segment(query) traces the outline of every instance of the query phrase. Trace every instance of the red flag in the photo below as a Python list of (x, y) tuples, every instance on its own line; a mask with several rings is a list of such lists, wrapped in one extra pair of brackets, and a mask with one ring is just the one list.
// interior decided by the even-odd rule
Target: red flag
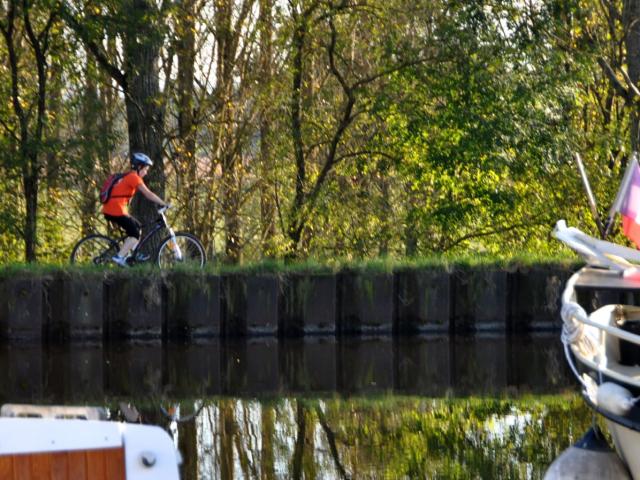
[(632, 218), (622, 214), (622, 221), (623, 231), (626, 236), (635, 244), (637, 248), (640, 246), (640, 225)]
[(638, 247), (640, 247), (640, 168), (635, 153), (631, 159), (620, 189), (618, 193), (612, 209), (621, 213), (623, 230), (624, 234)]

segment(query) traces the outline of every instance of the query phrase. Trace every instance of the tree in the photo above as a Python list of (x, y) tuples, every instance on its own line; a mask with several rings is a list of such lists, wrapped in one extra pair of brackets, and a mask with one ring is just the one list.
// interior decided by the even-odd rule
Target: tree
[[(30, 2), (26, 0), (10, 0), (0, 6), (1, 21), (0, 28), (8, 53), (11, 85), (12, 120), (2, 123), (6, 133), (12, 138), (12, 144), (21, 174), (23, 193), (25, 204), (25, 216), (21, 233), (25, 243), (25, 257), (28, 262), (34, 262), (37, 258), (37, 230), (38, 196), (43, 166), (43, 138), (46, 124), (48, 67), (47, 57), (50, 46), (51, 34), (57, 18), (57, 11), (49, 8), (46, 2)], [(35, 78), (25, 58), (30, 56), (35, 67)], [(28, 45), (22, 49), (23, 41)]]
[(626, 58), (628, 73), (628, 84), (626, 97), (631, 105), (630, 111), (631, 123), (630, 134), (632, 151), (638, 151), (640, 143), (640, 91), (638, 82), (640, 79), (640, 1), (636, 0), (625, 0), (622, 18), (623, 22), (623, 30), (625, 34)]
[[(318, 201), (336, 167), (346, 161), (378, 155), (369, 149), (369, 141), (379, 126), (374, 120), (375, 98), (385, 87), (392, 74), (411, 64), (424, 61), (419, 56), (406, 59), (402, 51), (390, 45), (387, 38), (398, 27), (382, 6), (368, 9), (346, 1), (324, 4), (320, 2), (302, 3), (290, 2), (290, 12), (292, 24), (291, 47), (290, 133), (295, 163), (294, 194), (288, 210), (286, 232), (289, 242), (289, 255), (296, 256), (299, 252), (303, 235), (316, 211)], [(316, 66), (318, 72), (314, 71), (310, 59), (310, 45), (314, 41), (322, 46), (325, 56), (313, 60), (323, 63)], [(306, 92), (304, 87), (323, 81), (321, 92)], [(371, 35), (378, 35), (380, 46), (374, 47), (366, 39)], [(325, 81), (322, 70), (330, 72)], [(357, 135), (357, 139), (349, 139), (350, 135)]]
[(404, 227), (404, 252), (409, 254), (456, 251), (494, 252), (545, 237), (557, 214), (561, 216), (572, 190), (563, 188), (574, 173), (558, 163), (558, 152), (570, 152), (567, 140), (572, 137), (571, 113), (576, 111), (574, 70), (565, 68), (566, 56), (538, 39), (541, 26), (551, 23), (551, 13), (543, 9), (530, 16), (518, 4), (507, 3), (492, 6), (455, 4), (443, 9), (435, 5), (416, 17), (424, 43), (433, 47), (429, 60), (399, 71), (379, 100), (384, 106), (380, 114), (386, 117), (387, 132), (377, 139), (390, 149), (391, 167), (385, 175), (393, 184), (399, 198), (395, 222)]
[(273, 0), (260, 0), (260, 15), (258, 20), (260, 37), (259, 69), (261, 78), (266, 90), (259, 115), (260, 141), (259, 166), (260, 198), (260, 232), (262, 255), (266, 257), (273, 257), (276, 252), (276, 205), (274, 197), (274, 187), (273, 176), (274, 170), (272, 140), (273, 107), (271, 103), (274, 87), (273, 83), (275, 58), (274, 49)]
[[(164, 171), (163, 152), (165, 103), (160, 90), (159, 61), (166, 30), (164, 22), (168, 9), (168, 2), (162, 2), (159, 7), (153, 0), (127, 0), (123, 2), (102, 2), (99, 6), (89, 1), (83, 6), (75, 8), (65, 2), (61, 3), (63, 17), (80, 38), (102, 67), (120, 87), (125, 100), (130, 152), (143, 151), (154, 160), (154, 166), (145, 181), (159, 196), (164, 197), (166, 176)], [(133, 213), (146, 223), (155, 218), (155, 206), (137, 196), (133, 203)], [(122, 41), (123, 57), (121, 62), (104, 48), (104, 39), (117, 37)]]
[(196, 146), (197, 126), (195, 116), (195, 96), (194, 91), (196, 44), (196, 15), (199, 8), (194, 0), (187, 0), (180, 5), (179, 10), (176, 14), (176, 54), (178, 61), (177, 82), (176, 80), (177, 133), (174, 151), (176, 170), (181, 182), (185, 215), (185, 227), (190, 231), (198, 232), (200, 226), (197, 221), (197, 213), (200, 208), (199, 196), (196, 192), (197, 186), (198, 166)]
[[(610, 199), (619, 183), (627, 154), (638, 145), (640, 114), (638, 110), (638, 2), (617, 0), (560, 2), (488, 2), (296, 0), (280, 3), (269, 0), (106, 0), (60, 1), (56, 5), (67, 26), (57, 22), (49, 0), (5, 0), (0, 6), (3, 39), (0, 44), (0, 93), (11, 100), (0, 105), (0, 171), (6, 180), (0, 189), (0, 247), (16, 260), (16, 238), (25, 242), (25, 255), (62, 259), (62, 243), (96, 225), (96, 186), (119, 161), (114, 152), (145, 150), (157, 163), (148, 179), (152, 189), (175, 198), (172, 223), (200, 235), (210, 254), (220, 242), (230, 262), (267, 257), (354, 258), (471, 251), (501, 253), (553, 249), (547, 233), (558, 216), (579, 223), (587, 210), (570, 153), (582, 151), (597, 198)], [(152, 205), (135, 199), (132, 212), (146, 222), (154, 216)], [(128, 137), (118, 145), (120, 132)]]

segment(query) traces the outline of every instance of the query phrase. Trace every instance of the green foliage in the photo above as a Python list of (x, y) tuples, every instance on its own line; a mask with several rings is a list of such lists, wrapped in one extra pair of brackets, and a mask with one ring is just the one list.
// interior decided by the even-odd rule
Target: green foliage
[[(174, 227), (191, 230), (204, 240), (209, 256), (267, 271), (286, 268), (279, 264), (260, 263), (262, 259), (291, 257), (330, 266), (356, 264), (379, 258), (420, 263), (428, 256), (485, 256), (503, 259), (531, 255), (554, 256), (563, 250), (549, 234), (559, 217), (591, 233), (596, 233), (571, 153), (581, 151), (603, 214), (613, 199), (629, 153), (629, 111), (598, 63), (599, 57), (615, 67), (625, 63), (622, 20), (614, 14), (619, 2), (605, 16), (591, 0), (489, 3), (391, 0), (338, 7), (331, 3), (259, 5), (254, 18), (235, 1), (223, 2), (218, 9), (196, 9), (190, 2), (161, 9), (151, 1), (130, 12), (119, 2), (63, 2), (82, 28), (56, 20), (47, 54), (47, 114), (44, 137), (39, 144), (23, 144), (39, 150), (38, 257), (42, 262), (64, 262), (73, 243), (86, 232), (104, 227), (96, 200), (97, 186), (110, 171), (121, 170), (126, 163), (130, 117), (105, 66), (140, 73), (150, 65), (124, 65), (119, 45), (162, 45), (163, 90), (149, 101), (164, 108), (167, 194), (176, 207), (172, 212)], [(10, 101), (0, 105), (0, 263), (18, 261), (24, 257), (26, 203), (17, 119)], [(35, 105), (35, 62), (19, 18), (17, 50), (24, 107)], [(7, 43), (0, 40), (0, 99), (12, 97)], [(40, 0), (31, 9), (34, 25), (41, 30), (54, 4)], [(301, 87), (294, 90), (296, 33), (305, 33), (300, 49)], [(185, 59), (194, 61), (194, 80), (185, 85)], [(102, 58), (91, 54), (91, 41), (100, 45)], [(295, 226), (301, 225), (299, 244), (292, 246)], [(298, 132), (294, 127), (295, 106), (300, 109)], [(615, 228), (613, 240), (626, 242)]]
[[(570, 441), (569, 433), (577, 429), (578, 435), (588, 428), (590, 417), (580, 397), (560, 397), (505, 399), (479, 398), (443, 400), (437, 399), (391, 398), (387, 401), (375, 402), (360, 399), (327, 402), (327, 416), (334, 425), (340, 425), (339, 437), (345, 444), (340, 450), (347, 464), (356, 464), (366, 472), (384, 470), (384, 476), (391, 478), (517, 478), (541, 476), (551, 462)], [(359, 439), (352, 443), (346, 439)], [(345, 410), (351, 413), (345, 418)]]
[[(250, 470), (264, 478), (276, 478), (272, 461), (279, 465), (278, 476), (294, 478), (297, 464), (312, 479), (321, 471), (324, 477), (339, 478), (527, 478), (542, 478), (550, 463), (590, 428), (592, 419), (589, 410), (578, 395), (510, 397), (435, 398), (394, 396), (339, 398), (287, 398), (275, 400), (242, 400), (231, 398), (209, 398), (198, 422), (199, 427), (211, 429), (217, 434), (206, 437), (212, 447), (199, 452), (198, 461), (200, 470), (224, 471), (230, 479)], [(213, 452), (226, 450), (228, 455), (246, 456), (246, 463), (225, 464), (225, 457)], [(194, 401), (186, 399), (180, 404), (190, 409)]]

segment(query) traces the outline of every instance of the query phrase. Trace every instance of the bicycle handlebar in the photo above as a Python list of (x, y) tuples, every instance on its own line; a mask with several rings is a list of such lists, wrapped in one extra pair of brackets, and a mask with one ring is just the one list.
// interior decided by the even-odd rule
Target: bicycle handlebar
[(159, 208), (158, 211), (159, 214), (163, 214), (164, 213), (169, 209), (171, 205), (168, 204), (164, 206)]

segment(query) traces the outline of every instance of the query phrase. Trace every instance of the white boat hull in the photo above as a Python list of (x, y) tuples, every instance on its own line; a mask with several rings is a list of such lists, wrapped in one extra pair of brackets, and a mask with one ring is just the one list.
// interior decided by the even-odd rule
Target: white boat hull
[(633, 430), (608, 419), (605, 418), (607, 427), (611, 435), (617, 452), (629, 470), (634, 480), (640, 480), (640, 432)]

